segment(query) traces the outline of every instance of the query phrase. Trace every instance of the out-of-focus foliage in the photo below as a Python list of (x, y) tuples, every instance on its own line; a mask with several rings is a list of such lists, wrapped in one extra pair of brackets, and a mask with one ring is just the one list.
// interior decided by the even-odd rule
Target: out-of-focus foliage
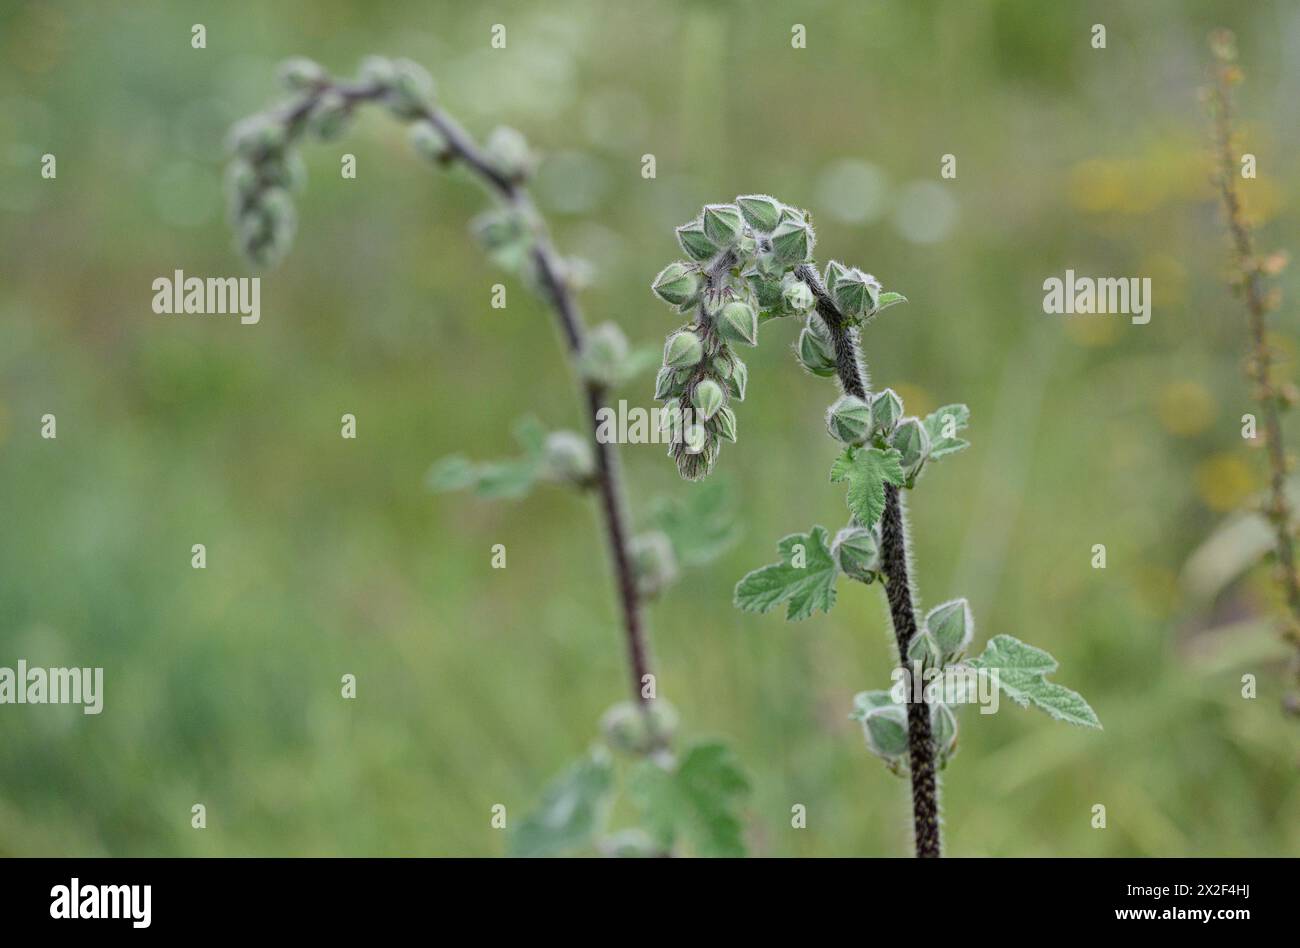
[[(625, 658), (590, 505), (568, 491), (537, 491), (516, 505), (424, 488), (437, 457), (501, 458), (513, 419), (531, 411), (549, 431), (582, 427), (549, 312), (512, 282), (504, 311), (489, 304), (501, 276), (466, 229), (484, 196), (427, 168), (383, 115), (364, 115), (344, 142), (309, 149), (294, 253), (262, 281), (261, 322), (153, 314), (150, 281), (170, 274), (251, 275), (231, 246), (220, 194), (226, 130), (275, 95), (275, 63), (300, 53), (342, 72), (374, 52), (425, 64), (450, 108), (480, 139), (501, 123), (520, 128), (541, 154), (535, 193), (563, 251), (595, 265), (583, 303), (593, 322), (615, 321), (636, 347), (672, 328), (645, 285), (678, 250), (668, 233), (717, 194), (777, 193), (816, 216), (819, 254), (854, 262), (909, 298), (872, 327), (867, 354), (875, 389), (893, 388), (918, 417), (959, 399), (971, 407), (970, 447), (958, 464), (935, 465), (910, 511), (924, 609), (961, 591), (988, 635), (1022, 635), (1052, 653), (1107, 726), (1103, 732), (1048, 727), (1014, 707), (964, 731), (944, 784), (946, 850), (955, 854), (1187, 855), (1300, 853), (1296, 728), (1277, 709), (1284, 651), (1258, 620), (1274, 607), (1265, 570), (1255, 570), (1204, 605), (1179, 587), (1184, 562), (1223, 517), (1259, 490), (1260, 462), (1240, 438), (1242, 315), (1220, 280), (1226, 257), (1211, 192), (1198, 88), (1211, 26), (1234, 28), (1248, 74), (1242, 114), (1261, 177), (1243, 184), (1264, 247), (1298, 247), (1295, 78), (1300, 12), (1284, 4), (895, 2), (789, 5), (709, 3), (299, 3), (5, 4), (0, 11), (0, 663), (104, 665), (105, 712), (0, 705), (0, 854), (504, 854), (508, 834), (490, 827), (495, 803), (521, 822), (555, 772), (589, 747), (593, 720), (625, 691)], [(660, 687), (696, 734), (725, 736), (751, 779), (743, 825), (750, 852), (793, 856), (907, 852), (906, 786), (879, 770), (844, 710), (890, 668), (892, 647), (878, 595), (852, 595), (795, 628), (732, 609), (733, 581), (770, 554), (769, 539), (844, 518), (843, 498), (822, 480), (833, 455), (821, 423), (829, 383), (801, 374), (776, 336), (798, 330), (772, 320), (750, 354), (744, 439), (727, 451), (745, 541), (708, 566), (691, 567), (651, 611)], [(1153, 279), (1152, 322), (1042, 314), (1042, 282), (1065, 272)], [(623, 448), (641, 526), (653, 524), (650, 497), (689, 493), (656, 444)], [(1292, 375), (1300, 324), (1284, 309), (1275, 340)], [(631, 405), (652, 406), (652, 381), (624, 386)], [(58, 415), (58, 440), (38, 437), (43, 413)], [(207, 544), (207, 570), (190, 569), (190, 546)], [(792, 22), (807, 26), (808, 49), (790, 48)], [(358, 438), (339, 438), (342, 413), (356, 414)], [(192, 804), (207, 805), (208, 829), (190, 829)], [(190, 48), (192, 23), (207, 25), (207, 49)], [(357, 179), (339, 177), (343, 152), (357, 156)], [(357, 699), (340, 698), (342, 675), (357, 675)], [(1258, 676), (1259, 698), (1240, 697), (1245, 673)], [(57, 179), (39, 176), (44, 153), (57, 155)], [(488, 45), (496, 22), (507, 25), (507, 49)], [(1107, 49), (1089, 45), (1095, 22), (1107, 25)], [(507, 545), (508, 568), (490, 568), (495, 543)], [(1090, 827), (1094, 804), (1107, 806), (1107, 829)], [(806, 806), (807, 829), (791, 828), (793, 805)], [(1106, 544), (1106, 569), (1092, 569), (1093, 545)], [(956, 156), (957, 178), (939, 177), (945, 154)]]

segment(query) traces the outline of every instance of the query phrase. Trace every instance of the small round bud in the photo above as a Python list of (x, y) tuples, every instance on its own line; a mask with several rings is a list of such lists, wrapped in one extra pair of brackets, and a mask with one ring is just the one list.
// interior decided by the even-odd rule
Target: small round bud
[(654, 397), (658, 400), (663, 400), (680, 394), (680, 386), (675, 377), (678, 370), (665, 366), (660, 369), (656, 377)]
[(308, 127), (312, 134), (322, 141), (330, 141), (338, 138), (346, 128), (351, 116), (352, 109), (345, 98), (336, 92), (328, 92), (321, 96), (308, 119)]
[(973, 619), (966, 599), (960, 598), (941, 604), (930, 611), (926, 616), (924, 625), (926, 630), (934, 639), (945, 661), (951, 661), (962, 654), (971, 642), (974, 632)]
[(362, 60), (359, 70), (359, 77), (362, 82), (384, 89), (390, 88), (396, 81), (397, 73), (394, 63), (386, 57), (376, 56), (369, 56)]
[(844, 443), (849, 444), (859, 443), (866, 437), (871, 423), (871, 409), (864, 400), (853, 395), (844, 395), (831, 405), (826, 420), (828, 430), (831, 436)]
[(799, 362), (811, 373), (820, 377), (830, 377), (836, 374), (836, 362), (833, 344), (824, 323), (818, 315), (814, 314), (809, 317), (798, 339), (796, 351)]
[(941, 667), (941, 653), (936, 641), (928, 631), (922, 631), (914, 635), (908, 647), (907, 656), (910, 662), (919, 662), (924, 670)]
[(874, 396), (871, 407), (871, 429), (873, 434), (888, 438), (895, 428), (902, 413), (903, 405), (898, 395), (891, 389), (887, 389)]
[(702, 224), (705, 235), (720, 248), (731, 247), (742, 232), (743, 222), (741, 211), (734, 205), (726, 204), (706, 205), (702, 214)]
[(767, 232), (772, 231), (778, 224), (781, 211), (781, 204), (775, 199), (766, 195), (747, 195), (736, 198), (736, 203), (748, 224), (756, 231)]
[(638, 588), (642, 595), (649, 597), (657, 594), (677, 579), (678, 567), (675, 553), (669, 537), (661, 531), (651, 531), (634, 537), (629, 545)]
[(778, 225), (772, 234), (772, 253), (776, 261), (787, 266), (803, 263), (808, 259), (814, 244), (814, 237), (811, 229), (806, 222), (787, 219)]
[(706, 261), (718, 254), (719, 248), (704, 232), (703, 225), (699, 218), (677, 228), (676, 232), (679, 243), (689, 258), (695, 261)]
[(395, 116), (408, 119), (419, 117), (427, 111), (432, 100), (434, 91), (434, 83), (432, 78), (422, 66), (408, 59), (392, 60), (393, 76), (391, 83), (386, 85), (387, 91), (384, 100)]
[(525, 179), (531, 174), (536, 164), (536, 160), (523, 134), (509, 126), (497, 126), (489, 135), (485, 144), (485, 151), (496, 167), (506, 177), (516, 181)]
[(740, 360), (733, 358), (732, 372), (727, 381), (731, 393), (739, 402), (744, 400), (747, 386), (748, 372), (746, 364)]
[(601, 718), (600, 727), (603, 737), (612, 749), (631, 754), (645, 754), (669, 740), (675, 735), (678, 725), (678, 715), (672, 705), (663, 699), (656, 699), (644, 705), (633, 702), (621, 702), (608, 709)]
[(745, 274), (745, 278), (761, 310), (765, 312), (780, 312), (783, 302), (783, 283), (778, 279), (769, 277), (756, 270), (751, 270)]
[(875, 312), (878, 301), (880, 285), (874, 278), (858, 269), (842, 270), (837, 276), (832, 294), (838, 307), (846, 316), (855, 321)]
[(722, 337), (729, 342), (746, 344), (752, 346), (756, 346), (758, 328), (756, 312), (747, 302), (733, 301), (723, 306), (717, 318), (717, 330)]
[(447, 140), (439, 130), (430, 122), (426, 120), (421, 120), (413, 123), (408, 134), (409, 140), (416, 153), (429, 160), (437, 162), (447, 161), (451, 154)]
[(908, 753), (908, 740), (906, 710), (903, 705), (892, 703), (886, 706), (876, 708), (867, 713), (863, 719), (863, 726), (866, 743), (871, 752), (889, 762), (895, 761)]
[(231, 130), (228, 145), (230, 151), (239, 156), (257, 161), (280, 150), (286, 142), (286, 131), (280, 123), (269, 116), (257, 115), (238, 122)]
[(724, 406), (719, 410), (715, 420), (715, 431), (718, 436), (733, 443), (737, 442), (737, 423), (735, 414), (730, 407)]
[(803, 314), (814, 307), (816, 300), (811, 288), (801, 280), (793, 279), (784, 286), (783, 297), (786, 307), (798, 314)]
[(900, 421), (890, 440), (890, 445), (899, 451), (901, 456), (900, 465), (909, 484), (913, 482), (929, 456), (930, 444), (929, 434), (923, 424), (916, 418), (907, 418)]
[(880, 565), (879, 545), (873, 531), (860, 526), (848, 526), (838, 532), (831, 545), (831, 555), (843, 573), (851, 578), (869, 583), (874, 580)]
[(294, 57), (283, 62), (278, 71), (278, 76), (283, 85), (292, 91), (303, 91), (310, 90), (327, 80), (327, 74), (323, 67), (314, 61), (305, 57)]
[(239, 203), (254, 194), (258, 189), (259, 185), (257, 173), (253, 165), (247, 161), (236, 159), (228, 165), (225, 176), (227, 190), (233, 201)]
[(693, 390), (691, 399), (693, 405), (699, 413), (702, 420), (707, 421), (717, 414), (724, 405), (725, 401), (725, 394), (720, 384), (715, 380), (706, 378), (698, 383)]
[(886, 690), (872, 690), (857, 693), (854, 697), (854, 707), (849, 716), (852, 720), (862, 721), (873, 709), (895, 705), (892, 693)]
[(663, 300), (673, 306), (684, 307), (691, 305), (698, 300), (701, 286), (701, 279), (698, 270), (683, 262), (674, 262), (663, 269), (657, 276), (652, 284), (652, 290)]
[(840, 262), (832, 260), (827, 263), (824, 270), (823, 283), (827, 292), (834, 298), (835, 288), (840, 277), (847, 272), (847, 268), (843, 266)]
[(587, 334), (577, 363), (584, 378), (609, 385), (618, 382), (623, 375), (629, 354), (629, 344), (621, 328), (615, 323), (607, 322), (594, 327)]
[(681, 330), (669, 336), (666, 343), (663, 364), (669, 367), (677, 369), (687, 368), (697, 365), (703, 357), (703, 345), (698, 335), (690, 330)]
[(555, 480), (580, 484), (589, 482), (595, 471), (594, 453), (590, 442), (576, 433), (568, 430), (558, 430), (549, 433), (545, 439), (543, 451), (544, 463), (548, 471)]
[(931, 709), (931, 723), (932, 737), (939, 754), (941, 768), (956, 751), (958, 728), (957, 720), (953, 709), (948, 705), (936, 702), (930, 705)]

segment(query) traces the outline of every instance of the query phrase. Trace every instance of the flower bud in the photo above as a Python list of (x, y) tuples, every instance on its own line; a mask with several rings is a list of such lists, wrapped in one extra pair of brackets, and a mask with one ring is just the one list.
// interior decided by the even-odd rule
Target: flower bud
[(858, 692), (854, 697), (854, 706), (849, 716), (851, 719), (861, 721), (873, 710), (877, 708), (890, 706), (896, 703), (890, 691), (881, 690)]
[(831, 555), (843, 573), (851, 578), (866, 582), (873, 581), (880, 564), (879, 547), (875, 536), (871, 530), (858, 526), (848, 526), (838, 532), (831, 545)]
[(680, 387), (676, 380), (677, 370), (670, 367), (664, 366), (659, 371), (656, 377), (654, 398), (658, 400), (663, 400), (680, 394)]
[(902, 401), (892, 389), (887, 389), (874, 396), (871, 407), (871, 433), (889, 438), (897, 424), (903, 409)]
[(930, 441), (928, 432), (918, 418), (907, 418), (900, 421), (890, 441), (890, 445), (899, 451), (901, 456), (900, 464), (909, 485), (920, 471), (928, 457), (930, 449)]
[(818, 315), (814, 314), (809, 316), (797, 342), (796, 351), (799, 362), (811, 373), (820, 377), (830, 377), (836, 374), (836, 362), (833, 344), (824, 323)]
[(727, 381), (732, 395), (739, 401), (744, 401), (747, 384), (748, 372), (746, 364), (738, 359), (733, 359), (732, 374)]
[(707, 421), (713, 417), (725, 404), (725, 394), (720, 384), (715, 380), (706, 378), (698, 383), (693, 390), (691, 398), (692, 404), (699, 413), (702, 420)]
[(965, 651), (974, 635), (973, 620), (966, 598), (959, 598), (937, 606), (926, 615), (925, 628), (934, 639), (945, 661), (951, 661)]
[(850, 319), (857, 320), (875, 311), (880, 287), (875, 278), (854, 268), (839, 273), (836, 277), (833, 294), (837, 307)]
[(736, 203), (748, 224), (756, 231), (769, 232), (775, 229), (780, 219), (781, 205), (776, 199), (766, 195), (747, 195), (736, 198)]
[(941, 657), (940, 650), (934, 637), (927, 631), (922, 631), (914, 635), (908, 647), (907, 654), (909, 661), (921, 664), (923, 670), (927, 670), (941, 667)]
[(838, 282), (839, 277), (847, 272), (846, 268), (842, 264), (837, 261), (832, 260), (827, 263), (824, 272), (823, 281), (825, 288), (830, 295), (834, 298), (835, 288)]
[(284, 127), (273, 118), (263, 115), (256, 115), (241, 121), (232, 128), (228, 143), (229, 150), (239, 156), (257, 161), (280, 150), (286, 142), (286, 133)]
[(709, 260), (719, 252), (718, 246), (711, 241), (704, 231), (702, 222), (699, 218), (675, 229), (679, 243), (687, 255), (696, 262)]
[(844, 443), (849, 444), (861, 442), (867, 435), (871, 422), (871, 409), (864, 400), (854, 395), (844, 395), (831, 405), (826, 418), (827, 427), (831, 436)]
[[(660, 413), (660, 431), (670, 436), (670, 442), (674, 442), (680, 439), (683, 420), (683, 412), (679, 401), (675, 398), (671, 401), (666, 403)], [(669, 454), (673, 453), (670, 445)]]
[(737, 423), (735, 414), (730, 407), (724, 406), (719, 410), (715, 419), (715, 432), (718, 436), (734, 443), (737, 441)]
[(729, 380), (732, 374), (734, 367), (734, 362), (725, 350), (720, 350), (718, 355), (713, 358), (710, 364), (710, 369), (713, 375), (722, 380)]
[(784, 302), (783, 293), (783, 285), (780, 280), (766, 276), (756, 270), (751, 270), (745, 274), (745, 278), (761, 310), (779, 312)]
[(579, 359), (579, 367), (584, 377), (590, 380), (610, 384), (617, 382), (622, 374), (629, 355), (629, 344), (618, 324), (607, 322), (594, 327), (587, 333)]
[(662, 299), (671, 305), (685, 307), (697, 301), (699, 297), (701, 281), (697, 270), (682, 262), (675, 262), (665, 267), (658, 275), (652, 285), (653, 291)]
[(518, 181), (528, 177), (535, 165), (535, 158), (523, 134), (509, 126), (497, 126), (489, 135), (483, 148), (496, 168), (507, 178)]
[(669, 336), (666, 342), (663, 365), (676, 369), (688, 368), (697, 365), (703, 357), (703, 345), (698, 335), (690, 330), (681, 330)]
[(554, 479), (580, 484), (589, 481), (595, 470), (594, 454), (590, 442), (585, 438), (572, 431), (558, 430), (549, 433), (546, 438), (543, 451), (544, 463)]
[(608, 709), (601, 718), (600, 727), (603, 737), (612, 749), (632, 754), (645, 754), (669, 740), (675, 735), (679, 722), (678, 714), (670, 703), (663, 699), (656, 699), (644, 705), (634, 702), (621, 702)]
[(228, 193), (237, 206), (259, 189), (258, 175), (253, 165), (247, 161), (235, 159), (228, 165), (225, 175), (226, 188)]
[(667, 535), (660, 531), (651, 531), (634, 537), (628, 546), (639, 591), (647, 597), (656, 595), (675, 580), (678, 574), (677, 560), (672, 544)]
[(905, 756), (908, 751), (908, 740), (906, 710), (903, 705), (892, 703), (886, 706), (876, 708), (867, 713), (862, 722), (867, 745), (871, 752), (889, 762)]
[(283, 85), (292, 91), (303, 91), (312, 89), (327, 79), (327, 75), (323, 67), (314, 61), (304, 57), (294, 57), (283, 62), (279, 67), (278, 76)]
[(330, 141), (338, 138), (345, 130), (351, 116), (351, 108), (344, 97), (334, 92), (328, 92), (320, 97), (308, 120), (308, 127), (312, 134), (322, 141)]
[(448, 141), (438, 128), (425, 119), (413, 123), (408, 134), (409, 140), (416, 153), (429, 160), (437, 162), (446, 161), (451, 155)]
[(813, 249), (814, 238), (810, 227), (804, 222), (793, 220), (786, 220), (779, 224), (772, 234), (772, 253), (775, 260), (784, 265), (793, 265), (805, 262)]
[(756, 346), (758, 329), (756, 313), (748, 303), (737, 301), (732, 301), (723, 306), (717, 318), (717, 329), (722, 338), (733, 343), (742, 343), (752, 346)]
[(931, 704), (931, 724), (932, 738), (938, 752), (941, 768), (956, 750), (958, 727), (956, 716), (952, 708), (948, 705), (936, 702)]
[(793, 279), (784, 285), (783, 296), (785, 305), (795, 313), (802, 314), (813, 308), (815, 304), (815, 297), (810, 287), (801, 280)]
[(681, 440), (683, 448), (688, 455), (699, 455), (705, 451), (711, 441), (705, 425), (698, 422), (693, 414), (689, 417), (684, 417), (684, 422), (681, 434)]
[(423, 67), (408, 59), (392, 60), (393, 78), (384, 100), (395, 116), (406, 119), (419, 117), (427, 111), (433, 97), (434, 89), (433, 79)]
[(735, 205), (726, 204), (706, 205), (702, 214), (702, 227), (707, 238), (720, 248), (730, 247), (741, 234), (743, 223), (740, 211)]
[(362, 82), (384, 89), (391, 87), (396, 82), (397, 72), (394, 63), (386, 57), (376, 56), (367, 56), (361, 63), (359, 69), (359, 77)]

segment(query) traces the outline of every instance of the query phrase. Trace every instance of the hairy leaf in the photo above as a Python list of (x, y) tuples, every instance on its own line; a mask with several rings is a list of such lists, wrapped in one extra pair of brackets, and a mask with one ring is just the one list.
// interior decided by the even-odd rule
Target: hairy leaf
[(766, 613), (782, 603), (787, 603), (787, 620), (796, 621), (809, 617), (816, 608), (828, 613), (836, 601), (835, 582), (838, 570), (829, 550), (826, 529), (816, 525), (808, 534), (792, 534), (779, 541), (778, 546), (781, 561), (750, 572), (736, 586), (734, 600), (736, 606), (746, 611)]
[(959, 451), (969, 446), (969, 442), (956, 436), (955, 432), (965, 429), (968, 424), (970, 413), (968, 406), (961, 404), (953, 404), (942, 407), (931, 413), (924, 419), (924, 425), (930, 437), (931, 447), (929, 456), (933, 459)]
[(1048, 652), (1026, 644), (1009, 635), (999, 635), (990, 639), (981, 655), (968, 661), (970, 665), (980, 670), (997, 672), (997, 682), (1002, 692), (1023, 707), (1033, 704), (1054, 718), (1076, 725), (1102, 728), (1096, 713), (1079, 694), (1063, 686), (1046, 680), (1047, 675), (1057, 670), (1059, 664)]
[(741, 821), (736, 813), (739, 802), (750, 790), (749, 781), (729, 747), (717, 742), (699, 742), (687, 749), (674, 769), (665, 769), (654, 761), (646, 760), (636, 766), (629, 777), (628, 792), (640, 811), (643, 824), (667, 850), (680, 838), (685, 838), (696, 855), (707, 857), (740, 857), (745, 855)]
[(847, 497), (848, 507), (862, 526), (870, 528), (878, 521), (884, 509), (885, 499), (884, 483), (888, 482), (900, 486), (906, 481), (901, 465), (901, 453), (895, 449), (863, 448), (850, 445), (834, 463), (830, 475), (831, 482), (846, 481), (849, 485)]
[(544, 789), (541, 803), (537, 810), (527, 816), (512, 835), (510, 849), (512, 855), (523, 857), (549, 856), (585, 847), (603, 830), (613, 788), (613, 766), (609, 753), (601, 748), (593, 748), (589, 755), (566, 769)]

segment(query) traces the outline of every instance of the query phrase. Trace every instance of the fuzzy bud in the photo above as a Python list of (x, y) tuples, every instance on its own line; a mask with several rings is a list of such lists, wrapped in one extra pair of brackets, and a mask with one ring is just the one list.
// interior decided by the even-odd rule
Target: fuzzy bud
[(890, 706), (895, 703), (891, 692), (886, 690), (871, 690), (857, 693), (854, 697), (854, 707), (849, 716), (852, 720), (862, 721), (873, 709)]
[(708, 260), (715, 256), (719, 250), (718, 246), (705, 234), (702, 222), (699, 218), (675, 229), (678, 241), (685, 253), (693, 260), (699, 262)]
[(858, 526), (848, 526), (838, 532), (831, 545), (831, 555), (843, 573), (851, 578), (868, 583), (873, 581), (880, 564), (879, 546), (876, 538), (871, 530)]
[(813, 308), (815, 304), (815, 297), (810, 287), (802, 281), (797, 279), (793, 279), (784, 285), (783, 299), (786, 306), (795, 313), (802, 314)]
[(853, 395), (842, 395), (828, 410), (826, 421), (828, 430), (832, 437), (846, 444), (860, 443), (867, 435), (871, 424), (872, 410), (865, 401)]
[(656, 377), (654, 398), (658, 400), (663, 400), (680, 394), (682, 388), (676, 379), (678, 370), (664, 365), (659, 371)]
[(601, 719), (600, 726), (603, 737), (612, 749), (631, 754), (645, 754), (672, 738), (677, 730), (679, 718), (673, 706), (663, 699), (656, 699), (644, 706), (634, 702), (621, 702), (608, 709)]
[(876, 708), (867, 713), (862, 722), (867, 745), (871, 752), (889, 762), (895, 761), (908, 753), (908, 741), (906, 711), (904, 705), (892, 704)]
[(832, 260), (827, 263), (824, 272), (823, 281), (825, 288), (830, 295), (834, 298), (835, 288), (837, 286), (839, 278), (847, 272), (847, 268), (837, 261)]
[(703, 346), (698, 334), (688, 330), (681, 330), (669, 336), (666, 343), (663, 364), (668, 367), (679, 369), (688, 368), (696, 365), (703, 359)]
[(744, 401), (747, 384), (748, 372), (746, 364), (738, 359), (733, 359), (733, 363), (731, 376), (727, 379), (731, 394), (739, 401)]
[(230, 151), (241, 157), (255, 160), (259, 160), (282, 149), (286, 143), (286, 133), (284, 127), (277, 121), (267, 116), (257, 115), (239, 122), (232, 128), (228, 144)]
[(331, 141), (341, 136), (348, 124), (352, 110), (345, 98), (336, 92), (328, 92), (320, 97), (308, 120), (308, 128), (315, 137), (322, 141)]
[(686, 307), (698, 300), (701, 286), (701, 281), (699, 272), (689, 265), (681, 262), (674, 262), (663, 269), (657, 276), (652, 284), (652, 290), (663, 300), (673, 306)]
[(703, 230), (708, 239), (720, 248), (725, 248), (733, 245), (742, 232), (743, 224), (741, 212), (735, 205), (726, 204), (706, 205), (702, 214)]
[(762, 311), (773, 311), (779, 313), (784, 301), (783, 293), (785, 288), (779, 279), (769, 277), (756, 270), (751, 270), (745, 274), (745, 278), (754, 297)]
[(743, 343), (750, 346), (757, 346), (757, 334), (758, 330), (757, 317), (753, 308), (747, 303), (739, 301), (732, 301), (723, 306), (717, 318), (717, 330), (724, 339), (733, 343)]
[(959, 598), (940, 605), (931, 610), (926, 616), (924, 625), (926, 630), (934, 639), (945, 661), (950, 661), (962, 654), (969, 645), (973, 636), (973, 619), (966, 599)]
[(772, 253), (775, 260), (786, 266), (791, 266), (805, 262), (813, 249), (814, 237), (811, 229), (806, 222), (793, 219), (787, 219), (778, 225), (772, 234)]
[(756, 231), (769, 232), (775, 229), (779, 221), (781, 212), (781, 204), (775, 199), (766, 195), (747, 195), (736, 198), (736, 203), (748, 224)]
[(314, 61), (304, 57), (294, 57), (283, 62), (280, 66), (278, 72), (278, 77), (283, 85), (291, 91), (307, 91), (326, 81), (327, 75), (323, 67)]
[(897, 424), (903, 409), (902, 401), (892, 389), (886, 389), (873, 397), (871, 408), (871, 429), (873, 434), (889, 438)]
[(517, 181), (527, 178), (535, 166), (536, 161), (524, 135), (515, 129), (507, 126), (497, 126), (489, 135), (485, 143), (484, 150), (496, 168), (507, 178)]
[(919, 473), (929, 455), (930, 447), (929, 433), (918, 418), (901, 419), (890, 440), (891, 446), (899, 451), (901, 456), (900, 463), (905, 476), (910, 484)]
[(836, 364), (834, 346), (829, 332), (823, 320), (816, 314), (812, 314), (808, 318), (797, 342), (796, 350), (799, 361), (809, 372), (820, 377), (830, 377), (836, 374)]
[(874, 277), (863, 273), (860, 269), (852, 268), (837, 274), (832, 294), (839, 309), (850, 319), (857, 320), (875, 311), (878, 301), (880, 286)]
[(595, 470), (595, 463), (593, 450), (589, 441), (573, 431), (558, 430), (549, 433), (545, 439), (543, 452), (544, 462), (549, 472), (556, 480), (582, 484), (590, 480)]
[(908, 647), (907, 654), (909, 661), (921, 664), (922, 668), (926, 670), (941, 667), (941, 656), (939, 647), (934, 637), (927, 631), (923, 631), (914, 635)]
[(587, 334), (579, 360), (580, 370), (586, 379), (606, 384), (613, 384), (620, 380), (629, 355), (628, 341), (618, 325), (610, 321), (594, 327)]
[(438, 128), (425, 119), (412, 124), (408, 135), (410, 143), (417, 153), (428, 160), (437, 162), (446, 161), (451, 154), (447, 140)]
[(359, 79), (364, 83), (383, 89), (388, 89), (395, 83), (397, 74), (396, 68), (393, 62), (388, 58), (379, 56), (369, 56), (362, 60), (359, 69)]
[(667, 535), (660, 531), (651, 531), (634, 537), (629, 545), (638, 588), (642, 595), (649, 597), (656, 595), (677, 579), (678, 573), (677, 559), (671, 542)]
[(941, 768), (953, 754), (956, 749), (958, 730), (957, 720), (954, 712), (950, 706), (937, 702), (930, 705), (931, 709), (931, 724), (932, 738), (938, 751)]
[(715, 431), (718, 436), (733, 443), (737, 442), (737, 423), (735, 414), (730, 407), (724, 406), (718, 411), (715, 421)]
[(433, 98), (434, 90), (434, 81), (427, 71), (417, 63), (406, 59), (392, 60), (393, 78), (387, 89), (384, 101), (395, 116), (406, 119), (419, 117), (427, 111)]
[(716, 380), (706, 378), (698, 383), (693, 390), (691, 398), (692, 404), (699, 413), (701, 420), (707, 421), (717, 414), (724, 405), (725, 401), (725, 394), (720, 384)]

